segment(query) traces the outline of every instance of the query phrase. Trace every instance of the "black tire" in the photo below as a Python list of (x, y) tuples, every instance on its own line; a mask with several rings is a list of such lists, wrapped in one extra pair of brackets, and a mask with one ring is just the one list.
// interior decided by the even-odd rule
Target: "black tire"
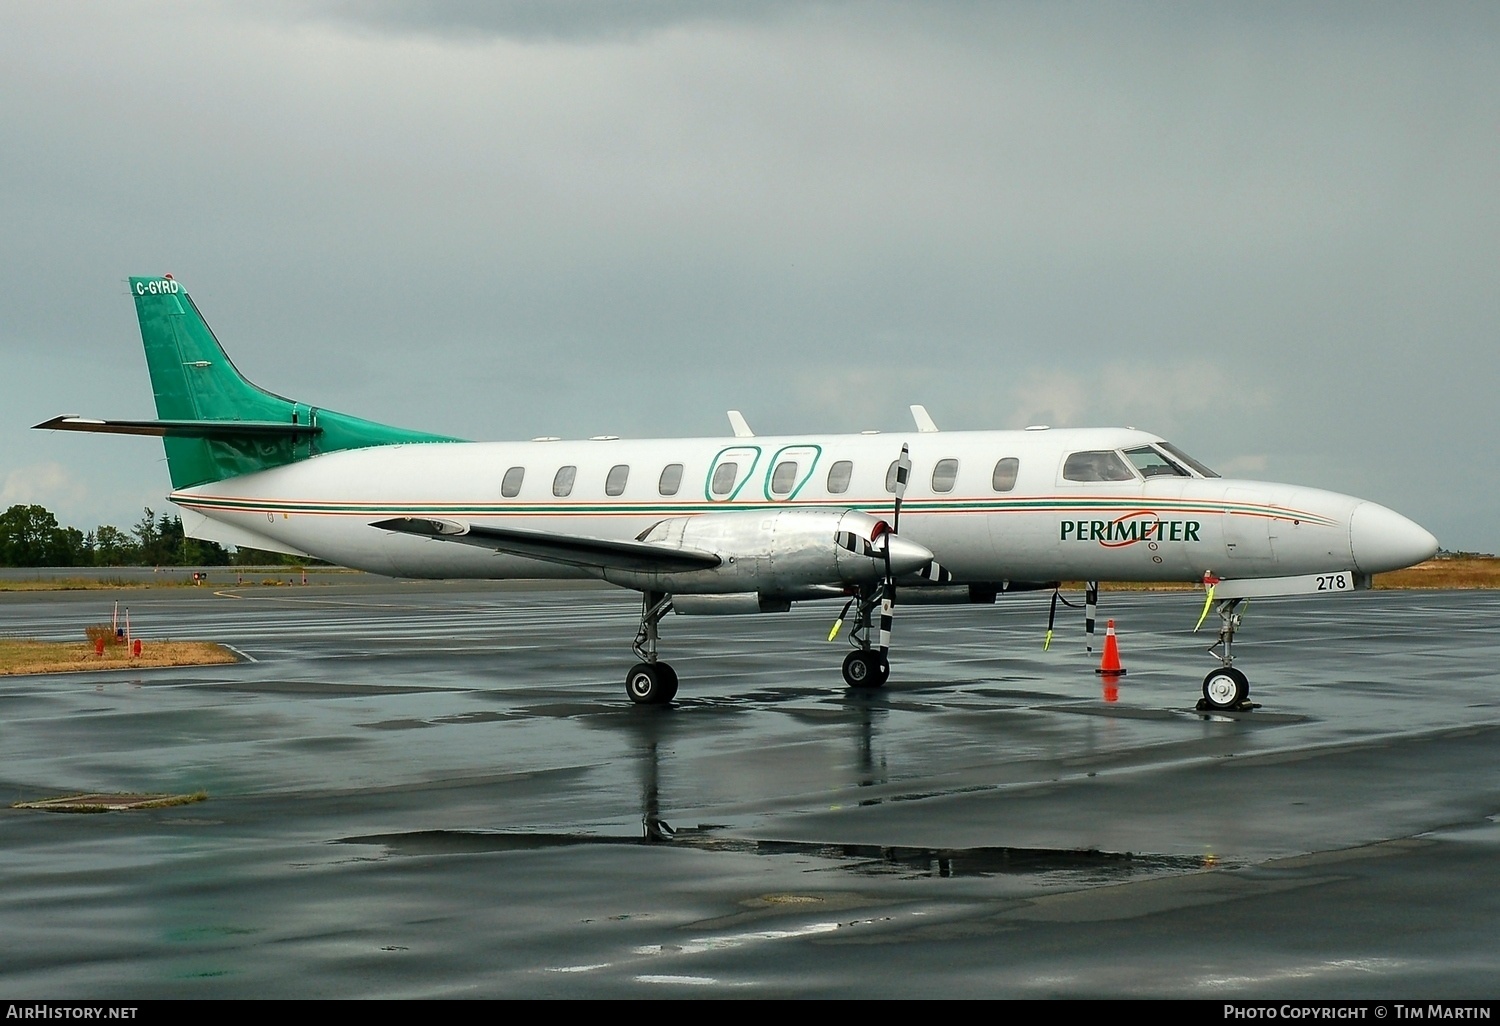
[(667, 673), (662, 673), (662, 664), (639, 663), (632, 667), (626, 678), (626, 687), (627, 695), (633, 703), (640, 705), (653, 705), (668, 702), (675, 691), (676, 675), (667, 666)]
[(871, 650), (856, 650), (849, 653), (844, 661), (842, 671), (844, 680), (849, 687), (859, 689), (875, 689), (881, 687), (889, 677), (889, 666), (879, 653)]
[(657, 662), (656, 667), (659, 674), (663, 676), (664, 691), (663, 704), (669, 703), (675, 699), (679, 686), (679, 679), (675, 669), (669, 664)]
[(1202, 690), (1204, 703), (1209, 709), (1230, 710), (1238, 708), (1248, 697), (1250, 688), (1247, 677), (1240, 671), (1232, 667), (1223, 667), (1210, 672), (1204, 679)]

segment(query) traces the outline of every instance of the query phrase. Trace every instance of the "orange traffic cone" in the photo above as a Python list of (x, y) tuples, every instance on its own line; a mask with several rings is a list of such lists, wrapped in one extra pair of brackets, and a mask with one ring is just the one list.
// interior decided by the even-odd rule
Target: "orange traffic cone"
[(1096, 669), (1095, 673), (1110, 677), (1116, 677), (1125, 675), (1127, 671), (1121, 665), (1113, 620), (1108, 620), (1107, 625), (1106, 635), (1100, 667)]

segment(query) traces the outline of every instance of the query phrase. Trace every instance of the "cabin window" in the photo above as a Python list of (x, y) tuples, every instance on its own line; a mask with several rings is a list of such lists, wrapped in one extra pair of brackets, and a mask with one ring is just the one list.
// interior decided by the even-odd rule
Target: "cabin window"
[(659, 494), (666, 496), (675, 496), (679, 490), (684, 468), (680, 463), (668, 464), (663, 470), (659, 480)]
[(1148, 479), (1157, 476), (1175, 476), (1186, 477), (1190, 476), (1186, 470), (1150, 446), (1143, 446), (1125, 451), (1125, 455), (1142, 475)]
[(1079, 482), (1114, 482), (1135, 480), (1135, 475), (1117, 452), (1106, 450), (1073, 453), (1068, 456), (1064, 465), (1063, 476), (1065, 480)]
[(894, 494), (896, 490), (897, 479), (897, 475), (899, 467), (899, 459), (892, 461), (888, 468), (885, 481), (885, 488), (888, 493)]
[(1171, 456), (1206, 478), (1219, 478), (1219, 474), (1193, 458), (1169, 442), (1162, 441), (1158, 443), (1159, 447)]
[(501, 485), (501, 495), (508, 498), (515, 497), (519, 494), (524, 476), (524, 467), (511, 467), (504, 474)]
[(552, 494), (557, 497), (566, 497), (570, 495), (576, 479), (577, 467), (572, 465), (559, 468), (555, 475), (552, 487)]
[(992, 476), (992, 489), (997, 492), (1007, 492), (1014, 489), (1017, 477), (1019, 461), (1014, 457), (1001, 458), (996, 464)]
[(848, 490), (852, 474), (852, 461), (846, 460), (840, 460), (831, 465), (827, 479), (827, 489), (830, 494), (842, 494)]
[(934, 467), (931, 480), (933, 492), (946, 493), (953, 490), (959, 465), (958, 459), (940, 459)]
[(771, 489), (772, 494), (785, 496), (790, 493), (795, 485), (798, 471), (798, 465), (795, 461), (787, 460), (778, 464), (772, 474)]
[(714, 471), (711, 482), (711, 491), (714, 496), (721, 497), (729, 495), (733, 490), (737, 476), (738, 466), (736, 462), (720, 462)]
[(606, 478), (605, 487), (606, 494), (610, 496), (620, 496), (625, 489), (629, 471), (629, 465), (616, 465), (610, 469)]

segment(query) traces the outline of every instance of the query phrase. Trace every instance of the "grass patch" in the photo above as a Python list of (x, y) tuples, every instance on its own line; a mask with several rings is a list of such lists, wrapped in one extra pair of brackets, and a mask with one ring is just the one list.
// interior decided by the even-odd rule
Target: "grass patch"
[(56, 642), (0, 638), (0, 675), (34, 674), (235, 663), (239, 658), (223, 646), (208, 642), (183, 642), (142, 638), (141, 656), (134, 656), (125, 644), (106, 644), (102, 655), (97, 654), (93, 642)]
[(96, 813), (163, 808), (194, 803), (208, 799), (207, 792), (201, 791), (190, 794), (173, 795), (167, 794), (104, 794), (100, 793), (72, 795), (33, 801), (16, 802), (11, 807), (15, 809), (80, 813)]
[(40, 578), (29, 580), (0, 580), (0, 592), (66, 591), (87, 590), (141, 590), (155, 588), (192, 586), (192, 579), (130, 579), (119, 577), (70, 577), (66, 578)]
[(1500, 587), (1500, 557), (1460, 557), (1429, 560), (1411, 568), (1375, 576), (1374, 584), (1375, 589), (1492, 589)]

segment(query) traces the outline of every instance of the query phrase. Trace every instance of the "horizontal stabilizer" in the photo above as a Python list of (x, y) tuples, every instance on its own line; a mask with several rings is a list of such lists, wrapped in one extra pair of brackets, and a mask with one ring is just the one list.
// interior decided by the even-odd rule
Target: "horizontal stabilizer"
[(314, 425), (277, 421), (217, 420), (101, 420), (70, 415), (57, 417), (37, 425), (33, 429), (74, 431), (148, 436), (221, 439), (256, 437), (302, 437), (321, 434), (323, 429)]
[(601, 539), (522, 529), (479, 526), (456, 521), (430, 518), (396, 518), (374, 522), (370, 526), (389, 531), (472, 545), (510, 554), (578, 567), (654, 573), (667, 573), (711, 569), (720, 565), (721, 559), (713, 553), (687, 549), (676, 549), (639, 541)]

